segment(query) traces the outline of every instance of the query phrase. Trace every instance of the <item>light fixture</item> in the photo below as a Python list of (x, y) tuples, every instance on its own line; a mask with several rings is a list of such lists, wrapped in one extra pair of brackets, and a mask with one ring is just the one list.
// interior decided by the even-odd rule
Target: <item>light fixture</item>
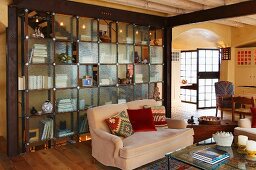
[(138, 29), (136, 32), (136, 35), (138, 35), (139, 31), (138, 33)]
[(150, 33), (150, 37), (152, 35), (151, 31)]
[(119, 32), (122, 33), (123, 31), (121, 28)]
[(60, 26), (63, 26), (65, 24), (62, 22), (60, 22)]
[(83, 23), (82, 28), (82, 29), (86, 29), (86, 27)]
[(38, 24), (39, 20), (37, 17), (35, 22), (37, 22)]

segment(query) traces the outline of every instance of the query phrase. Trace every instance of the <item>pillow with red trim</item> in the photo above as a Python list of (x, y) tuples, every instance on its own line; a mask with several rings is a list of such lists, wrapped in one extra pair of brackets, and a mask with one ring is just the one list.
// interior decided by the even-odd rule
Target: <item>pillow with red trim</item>
[(125, 112), (127, 111), (123, 111), (109, 118), (105, 119), (106, 122), (108, 126), (109, 127), (112, 134), (122, 137), (127, 137), (133, 134), (133, 132), (132, 125), (130, 121), (127, 113)]
[(154, 124), (152, 112), (150, 108), (144, 109), (144, 108), (142, 109), (133, 110), (127, 109), (127, 110), (131, 124), (132, 124), (133, 131), (135, 132), (152, 131), (156, 131), (155, 125)]
[(153, 115), (154, 123), (156, 127), (160, 127), (167, 126), (166, 118), (166, 114), (165, 107), (163, 106), (151, 106), (145, 105), (144, 108), (151, 108)]
[(256, 107), (252, 108), (251, 107), (252, 117), (252, 123), (251, 127), (254, 128), (256, 128)]

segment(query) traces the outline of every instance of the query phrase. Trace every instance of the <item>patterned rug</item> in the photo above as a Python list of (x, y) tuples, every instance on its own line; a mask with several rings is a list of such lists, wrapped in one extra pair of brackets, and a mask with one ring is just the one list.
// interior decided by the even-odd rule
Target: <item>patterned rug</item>
[[(137, 170), (166, 170), (168, 169), (167, 165), (168, 167), (167, 159), (165, 158), (161, 158), (163, 159), (160, 159), (151, 163), (145, 165), (136, 169)], [(170, 162), (170, 170), (196, 170), (198, 169), (193, 167), (178, 161), (171, 159)]]

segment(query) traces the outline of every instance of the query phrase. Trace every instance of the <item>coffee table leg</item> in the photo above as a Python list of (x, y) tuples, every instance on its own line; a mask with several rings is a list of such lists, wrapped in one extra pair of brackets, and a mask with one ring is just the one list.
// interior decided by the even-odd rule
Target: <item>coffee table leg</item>
[(170, 156), (167, 156), (167, 164), (168, 170), (170, 170)]

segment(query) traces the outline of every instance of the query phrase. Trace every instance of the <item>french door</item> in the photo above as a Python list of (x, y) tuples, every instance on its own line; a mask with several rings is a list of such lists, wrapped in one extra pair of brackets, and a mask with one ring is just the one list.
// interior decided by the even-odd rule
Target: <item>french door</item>
[(198, 87), (197, 94), (197, 108), (199, 109), (216, 107), (216, 101), (215, 88), (214, 86), (215, 82), (218, 82), (220, 74), (220, 53), (219, 49), (198, 49), (197, 52), (198, 57), (197, 72), (197, 83)]

